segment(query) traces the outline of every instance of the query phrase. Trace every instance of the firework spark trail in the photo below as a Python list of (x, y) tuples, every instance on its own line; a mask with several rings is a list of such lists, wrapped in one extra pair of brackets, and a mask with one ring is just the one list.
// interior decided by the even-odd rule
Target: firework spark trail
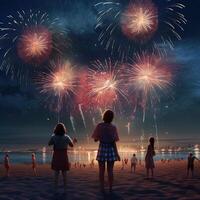
[(130, 122), (128, 122), (126, 126), (128, 135), (130, 135)]
[[(161, 54), (166, 54), (167, 49), (174, 49), (174, 40), (181, 40), (181, 34), (184, 30), (184, 26), (187, 22), (187, 21), (183, 13), (184, 7), (186, 6), (178, 2), (174, 3), (172, 1), (164, 0), (164, 6), (158, 10), (158, 6), (150, 0), (131, 0), (129, 4), (125, 8), (122, 3), (116, 2), (100, 2), (95, 5), (95, 7), (98, 13), (96, 29), (99, 34), (99, 38), (98, 39), (101, 45), (105, 47), (106, 50), (110, 50), (112, 54), (117, 52), (122, 59), (128, 59), (128, 56), (133, 53), (137, 50), (149, 48)], [(122, 38), (119, 41), (119, 36)]]
[(92, 121), (94, 126), (96, 126), (96, 121), (94, 117), (93, 116)]
[(154, 114), (153, 115), (154, 121), (155, 131), (157, 144), (158, 150), (160, 147), (159, 142), (158, 129), (157, 120), (156, 111), (154, 108)]
[(75, 134), (76, 132), (76, 130), (74, 120), (74, 118), (71, 114), (70, 116), (70, 120), (72, 127), (72, 128), (74, 132)]
[(84, 126), (86, 129), (86, 123), (85, 118), (83, 113), (82, 106), (80, 103), (78, 106), (79, 107), (79, 111), (81, 115)]
[(142, 56), (138, 56), (137, 61), (132, 65), (130, 65), (130, 67), (127, 71), (128, 83), (129, 87), (133, 89), (136, 93), (140, 94), (142, 99), (140, 103), (143, 109), (143, 123), (145, 119), (146, 109), (146, 108), (148, 100), (150, 100), (151, 105), (152, 105), (156, 104), (154, 103), (160, 101), (160, 92), (166, 93), (165, 92), (165, 90), (168, 90), (173, 84), (172, 79), (172, 75), (168, 67), (161, 58), (154, 56), (156, 55), (151, 55), (143, 54)]

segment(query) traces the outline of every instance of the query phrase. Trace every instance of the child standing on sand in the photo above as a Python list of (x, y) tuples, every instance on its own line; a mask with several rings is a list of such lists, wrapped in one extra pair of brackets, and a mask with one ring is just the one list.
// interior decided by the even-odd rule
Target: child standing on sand
[(125, 164), (124, 159), (122, 159), (122, 165), (121, 170), (124, 170)]
[(187, 178), (189, 175), (190, 170), (191, 172), (192, 178), (194, 174), (194, 163), (195, 159), (198, 160), (200, 160), (194, 156), (193, 155), (191, 152), (188, 157), (188, 161), (187, 172)]
[(114, 117), (114, 113), (110, 110), (108, 110), (104, 112), (103, 117), (103, 122), (98, 124), (95, 129), (92, 135), (92, 139), (93, 138), (95, 142), (99, 141), (99, 146), (96, 160), (97, 159), (99, 166), (99, 176), (101, 191), (104, 192), (104, 180), (105, 166), (105, 162), (107, 162), (107, 168), (108, 176), (109, 188), (110, 192), (112, 192), (113, 178), (113, 172), (114, 162), (120, 160), (120, 159), (116, 145), (116, 143), (119, 139), (116, 127), (110, 122), (112, 122)]
[(133, 157), (131, 159), (131, 173), (133, 168), (134, 170), (134, 174), (136, 170), (137, 160), (136, 154), (133, 154)]
[(32, 153), (32, 157), (31, 155), (32, 159), (32, 166), (33, 172), (35, 176), (37, 175), (36, 170), (36, 158), (35, 153)]
[(147, 151), (145, 158), (145, 165), (147, 174), (147, 178), (149, 178), (149, 170), (151, 170), (151, 174), (153, 178), (154, 174), (154, 167), (155, 169), (154, 161), (153, 157), (155, 156), (155, 152), (154, 147), (155, 140), (152, 136), (149, 140), (150, 145), (149, 143)]
[(73, 147), (77, 140), (75, 139), (72, 141), (70, 137), (66, 134), (66, 129), (64, 125), (65, 124), (59, 123), (55, 126), (54, 133), (51, 138), (48, 144), (51, 145), (53, 145), (53, 156), (51, 166), (55, 173), (55, 189), (57, 189), (58, 185), (58, 179), (60, 170), (62, 173), (64, 185), (65, 190), (66, 188), (66, 171), (70, 170), (69, 169), (69, 165), (68, 156), (67, 152), (68, 146)]
[(6, 172), (6, 177), (9, 177), (10, 164), (9, 157), (8, 153), (6, 153), (4, 159), (4, 165)]

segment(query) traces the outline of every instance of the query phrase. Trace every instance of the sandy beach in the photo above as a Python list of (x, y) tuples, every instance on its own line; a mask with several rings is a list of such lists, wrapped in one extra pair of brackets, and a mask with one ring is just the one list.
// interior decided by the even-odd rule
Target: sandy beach
[(97, 165), (92, 170), (89, 166), (80, 169), (72, 167), (68, 175), (68, 185), (66, 194), (61, 186), (62, 182), (60, 179), (60, 186), (57, 194), (54, 193), (52, 172), (49, 165), (39, 165), (37, 169), (38, 173), (37, 178), (32, 175), (31, 165), (13, 165), (11, 170), (10, 177), (4, 177), (4, 170), (2, 164), (0, 168), (0, 200), (43, 200), (50, 199), (54, 200), (71, 199), (87, 199), (91, 200), (98, 199), (139, 199), (170, 199), (168, 200), (177, 199), (185, 200), (200, 199), (200, 164), (196, 162), (195, 177), (192, 179), (186, 177), (186, 161), (173, 161), (164, 164), (159, 161), (156, 164), (155, 178), (151, 180), (146, 180), (145, 175), (144, 166), (138, 166), (136, 174), (130, 173), (130, 169), (128, 165), (124, 170), (120, 170), (122, 164), (118, 163), (115, 168), (115, 181), (113, 194), (109, 194), (108, 189), (104, 195), (99, 191), (98, 182), (98, 170)]

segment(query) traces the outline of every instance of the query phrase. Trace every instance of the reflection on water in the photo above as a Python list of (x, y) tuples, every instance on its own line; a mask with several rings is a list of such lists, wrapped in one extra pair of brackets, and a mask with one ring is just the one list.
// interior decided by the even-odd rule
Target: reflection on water
[(42, 163), (45, 164), (46, 162), (46, 147), (43, 147), (42, 150)]
[[(72, 163), (76, 162), (85, 163), (91, 163), (92, 159), (96, 159), (97, 151), (90, 151), (74, 150), (69, 152), (69, 159)], [(166, 151), (160, 151), (162, 152), (157, 152), (155, 158), (156, 160), (167, 159), (187, 159), (187, 158), (189, 151), (187, 153), (186, 151), (182, 152)], [(32, 152), (10, 152), (9, 154), (11, 163), (31, 163), (31, 156)], [(40, 152), (36, 152), (36, 156), (37, 162), (42, 164), (49, 163), (51, 162), (52, 154), (52, 152), (46, 152), (46, 149), (44, 149)], [(126, 158), (130, 159), (132, 156), (135, 152), (139, 160), (144, 160), (145, 156), (145, 151), (133, 152), (128, 151), (124, 152), (120, 152), (121, 159)], [(198, 158), (200, 158), (200, 153), (199, 149), (195, 148), (193, 152), (194, 152), (194, 155)], [(0, 151), (0, 163), (3, 163), (4, 153)]]

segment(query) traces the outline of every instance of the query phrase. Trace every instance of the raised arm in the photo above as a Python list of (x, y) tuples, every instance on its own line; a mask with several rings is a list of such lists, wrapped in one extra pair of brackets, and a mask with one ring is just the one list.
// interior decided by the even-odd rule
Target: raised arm
[(54, 144), (53, 137), (54, 136), (52, 136), (49, 141), (48, 144), (50, 146)]
[(196, 156), (194, 158), (199, 161), (200, 161)]
[(68, 143), (70, 147), (74, 147), (74, 143), (72, 139), (68, 136), (67, 137), (67, 143)]
[(100, 133), (99, 129), (99, 125), (97, 125), (91, 137), (93, 138), (95, 142), (99, 141)]

